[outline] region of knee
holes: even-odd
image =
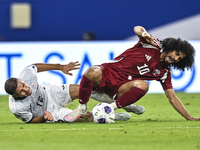
[[[93,66],[89,68],[84,74],[84,77],[85,75],[88,79],[93,81],[93,79],[94,81],[97,77],[98,79],[101,74],[101,69],[100,68],[96,66]]]
[[[147,82],[142,80],[138,80],[140,81],[136,81],[136,83],[134,83],[134,86],[141,89],[145,92],[148,92],[149,88],[149,86]]]
[[[89,68],[89,70],[88,68],[84,74],[86,77],[91,78],[94,76],[95,76],[96,72],[93,68]]]
[[[149,86],[147,82],[145,81],[144,80],[143,88],[142,89],[146,92],[148,92],[149,88]]]

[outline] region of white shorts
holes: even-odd
[[[69,91],[69,88],[70,84],[54,85],[50,84],[46,84],[42,86],[46,88],[47,102],[47,107],[46,111],[48,111],[52,114],[54,118],[53,122],[62,121],[63,121],[64,116],[72,112],[72,110],[65,107],[67,105],[73,101],[71,98]]]

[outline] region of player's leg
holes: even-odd
[[[114,109],[121,108],[122,108],[136,102],[137,101],[142,97],[145,95],[148,90],[148,85],[146,81],[140,80],[133,80],[135,81],[131,81],[124,84],[118,89],[117,97],[116,102],[114,102],[110,105],[112,105]]]
[[[75,84],[70,84],[69,87],[69,93],[72,100],[78,99],[79,97],[79,85]]]
[[[78,108],[73,111],[73,112],[68,115],[65,116],[65,121],[70,122],[72,122],[81,117],[81,115],[86,113],[87,111],[87,102],[88,102],[93,89],[93,87],[97,87],[100,83],[102,78],[102,71],[100,67],[96,66],[92,66],[85,72],[81,80],[79,90],[79,104]]]
[[[126,121],[130,119],[131,118],[131,114],[126,112],[123,112],[119,113],[115,113],[115,117],[114,120],[117,121]],[[74,121],[77,122],[89,122],[93,121],[92,113],[89,111],[86,112],[88,113],[81,115],[81,117]]]
[[[85,112],[87,113],[80,115],[82,116],[74,121],[75,122],[92,122],[93,120],[92,113],[89,111]]]
[[[47,85],[42,85],[45,87],[47,96],[48,98],[48,102],[50,101],[54,104],[56,108],[60,108],[67,105],[72,102],[73,102],[74,97],[75,98],[77,98],[78,94],[77,90],[76,92],[78,86],[74,85],[66,84],[59,85],[53,84],[45,84]]]
[[[97,101],[111,104],[112,103],[116,100],[114,100],[104,92],[100,91],[93,91],[90,97],[91,98]],[[143,106],[135,105],[131,104],[122,108],[128,112],[131,112],[136,114],[139,115],[144,113],[145,109]]]

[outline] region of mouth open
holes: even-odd
[[[174,60],[170,55],[169,58],[172,64],[173,62],[174,64]]]
[[[31,94],[31,91],[29,87],[26,94],[29,95]]]

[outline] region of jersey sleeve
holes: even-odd
[[[173,89],[173,87],[171,81],[171,72],[169,69],[168,72],[166,75],[167,76],[163,78],[166,78],[162,80],[163,79],[159,80],[163,88],[163,90],[169,89]]]
[[[141,43],[145,43],[145,44],[153,46],[151,48],[161,49],[161,45],[160,40],[156,37],[150,34],[150,36],[154,38],[157,42],[157,46],[152,45],[151,43],[147,42],[145,38],[141,37],[141,39],[140,37],[138,43],[136,43],[134,47],[140,47],[141,45]],[[144,46],[144,45],[143,44],[143,46]]]
[[[17,113],[13,113],[17,119],[19,119],[26,123],[30,122],[32,120],[33,116],[31,112],[25,111],[24,112],[21,108],[21,110],[16,112]]]
[[[37,67],[34,65],[30,65],[25,68],[23,70],[19,76],[19,78],[25,81],[25,80],[29,80],[32,76],[33,77],[37,76]]]
[[[30,121],[31,121],[32,117],[33,119],[33,114],[31,113],[30,108],[31,107],[30,104],[27,103],[26,105],[19,100],[20,101],[15,101],[14,98],[13,99],[10,95],[9,97],[9,107],[10,111],[14,114],[16,118],[21,120],[26,123]]]

